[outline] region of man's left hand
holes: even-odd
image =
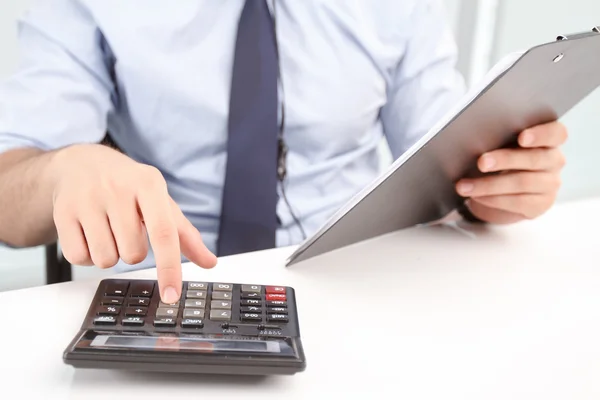
[[[560,174],[565,164],[565,158],[559,147],[567,141],[568,131],[559,121],[527,129],[519,134],[517,148],[499,149],[482,155],[478,161],[478,167],[483,173],[499,172],[501,173],[474,179],[463,179],[457,183],[457,190],[460,195],[468,199],[467,204],[473,215],[486,222],[498,224],[507,224],[539,217],[552,207],[561,184]]]

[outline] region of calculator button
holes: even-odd
[[[282,328],[281,326],[273,325],[260,325],[259,324],[258,329],[264,330],[262,329],[271,330],[281,330]]]
[[[282,301],[277,300],[273,301],[267,301],[266,304],[269,307],[287,307],[287,303],[286,301]]]
[[[229,310],[211,310],[210,315],[210,319],[213,320],[220,320],[227,321],[231,319],[231,311]]]
[[[173,318],[162,318],[154,320],[154,326],[157,327],[175,327],[176,323],[176,320]]]
[[[203,326],[203,321],[200,319],[187,318],[189,319],[185,319],[181,322],[181,326],[184,328],[202,328]]]
[[[125,315],[128,316],[145,316],[147,313],[147,308],[145,307],[127,307],[125,311]]]
[[[116,306],[101,306],[98,311],[98,315],[118,315],[120,311],[120,307]]]
[[[269,286],[267,287],[266,288],[266,293],[269,294],[284,294],[286,293],[286,289],[285,287],[273,286]]]
[[[186,318],[204,318],[205,314],[205,310],[201,309],[184,309],[183,313],[183,317]]]
[[[228,309],[232,309],[232,303],[229,301],[213,300],[212,299],[210,308],[213,309],[223,309],[227,310]]]
[[[259,306],[262,304],[261,300],[255,299],[245,299],[241,300],[241,305],[244,306]]]
[[[104,292],[105,296],[117,296],[121,297],[126,295],[128,284],[126,283],[112,283],[107,286],[105,293]]]
[[[159,303],[158,307],[161,308],[175,308],[179,307],[179,301],[175,303],[169,303],[171,304],[164,303],[161,301],[159,301]]]
[[[261,293],[261,286],[257,285],[242,285],[241,287],[241,291],[244,292],[250,292],[257,293]]]
[[[144,324],[144,319],[141,317],[129,317],[122,320],[122,325],[127,326],[143,326]]]
[[[262,308],[259,306],[244,306],[246,307],[241,307],[240,312],[245,313],[262,313]]]
[[[204,300],[200,300],[190,299],[191,300],[186,300],[185,303],[184,307],[187,308],[201,308],[201,309],[205,308],[206,304]]]
[[[269,301],[286,301],[287,299],[285,294],[267,294],[266,296],[266,300]]]
[[[261,294],[260,293],[252,292],[242,292],[241,297],[243,299],[259,299],[261,298]]]
[[[137,282],[133,284],[132,285],[130,292],[130,296],[133,297],[151,297],[154,289],[154,282]]]
[[[188,290],[186,293],[186,298],[189,299],[206,299],[207,295],[207,292],[205,291]]]
[[[267,314],[287,314],[288,312],[286,308],[282,307],[270,307],[268,308],[267,309]]]
[[[208,284],[204,282],[189,282],[188,285],[188,289],[191,290],[207,290],[208,288]]]
[[[119,297],[103,297],[101,301],[101,304],[104,305],[122,305],[123,301],[123,298]]]
[[[116,323],[116,318],[113,316],[101,316],[94,319],[94,324],[97,325],[115,325]]]
[[[176,318],[178,314],[178,309],[176,308],[158,308],[156,312],[156,317],[159,318],[167,318],[171,317]]]
[[[253,313],[242,313],[241,316],[241,320],[244,321],[260,321],[262,320],[262,316],[261,314]]]
[[[233,286],[232,284],[222,283],[214,283],[213,286],[213,290],[216,291],[223,291],[230,292],[233,290]]]
[[[150,302],[150,299],[148,298],[137,298],[133,299],[129,299],[127,305],[128,303],[128,307],[133,307],[148,306]]]
[[[267,320],[270,322],[288,322],[288,316],[283,314],[272,314],[267,316]]]
[[[232,293],[228,292],[213,292],[212,295],[212,299],[215,300],[231,300],[232,298]]]

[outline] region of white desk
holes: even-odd
[[[62,352],[77,331],[98,283],[92,280],[0,293],[2,313],[0,380],[0,398],[19,398],[30,392],[41,398],[159,399],[345,399],[354,394],[391,399],[475,399],[479,400],[514,399],[600,399],[600,234],[600,199],[560,206],[540,220],[478,233],[473,237],[445,228],[417,229],[393,234],[312,260],[289,269],[282,267],[290,248],[222,259],[218,268],[208,271],[192,266],[185,266],[184,279],[285,284],[296,287],[303,341],[308,360],[307,371],[296,376],[259,378],[253,377],[182,376],[73,369],[62,364]],[[153,269],[127,275],[154,278]]]

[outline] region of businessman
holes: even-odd
[[[0,242],[13,247],[37,246],[59,240],[67,259],[75,264],[138,269],[156,264],[162,301],[173,302],[180,297],[182,259],[189,260],[204,268],[214,268],[218,256],[294,244],[319,227],[333,212],[378,175],[378,146],[385,137],[395,158],[400,156],[436,123],[464,93],[464,84],[455,67],[456,50],[441,0],[326,1],[200,0],[127,2],[112,0],[45,0],[36,2],[18,24],[21,56],[18,70],[0,85]],[[519,147],[482,154],[478,165],[483,172],[501,172],[478,179],[457,181],[456,190],[466,198],[470,216],[491,224],[505,224],[539,217],[554,204],[564,160],[560,148],[567,138],[566,128],[557,122],[525,130],[518,136]],[[100,144],[107,135],[116,146]]]

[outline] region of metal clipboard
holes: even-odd
[[[286,260],[287,267],[328,252],[399,230],[427,224],[442,219],[461,206],[466,201],[455,192],[455,182],[466,176],[477,175],[476,159],[485,152],[514,144],[515,134],[529,127],[559,119],[600,86],[600,26],[595,26],[590,31],[557,36],[555,40],[529,48],[513,65],[491,82],[446,123],[404,154],[382,175],[347,203],[318,230],[301,244]]]

